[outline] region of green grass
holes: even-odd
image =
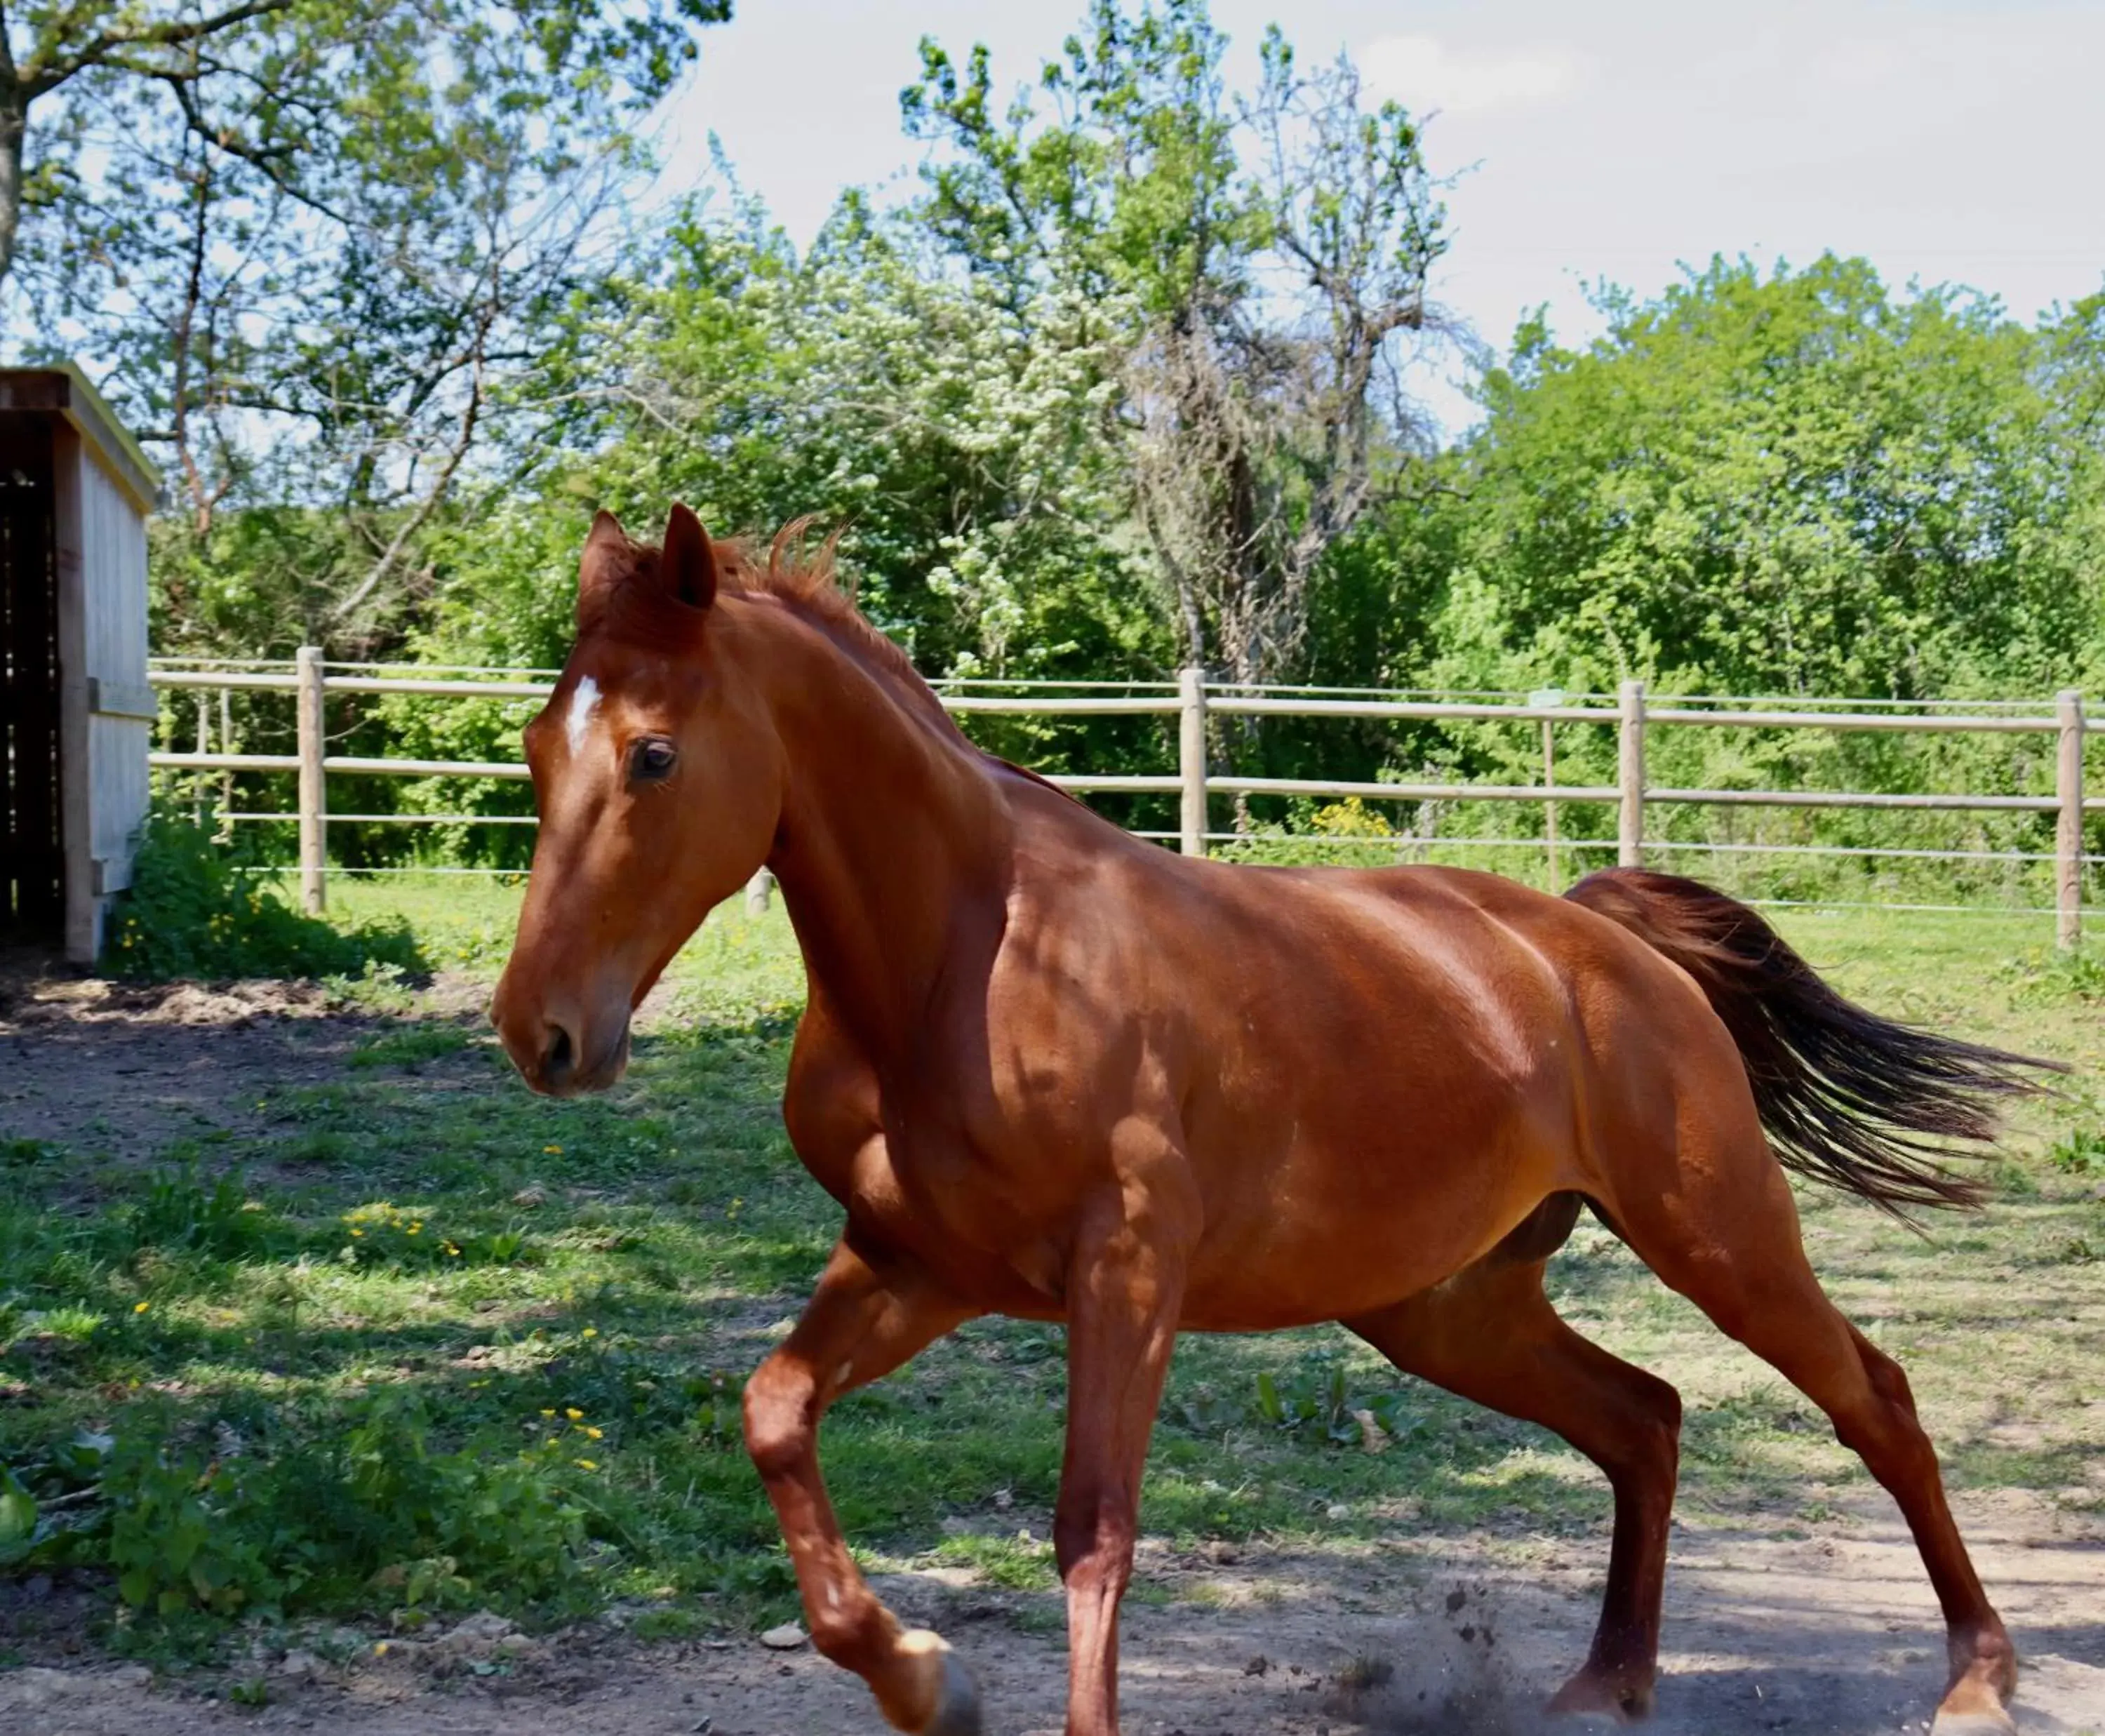
[[[0,1454],[44,1530],[9,1541],[9,1483],[0,1479],[0,1559],[96,1563],[105,1641],[128,1649],[211,1651],[235,1617],[261,1612],[377,1623],[485,1604],[545,1624],[626,1600],[658,1610],[646,1630],[668,1636],[781,1620],[793,1611],[792,1582],[769,1510],[737,1439],[739,1387],[795,1313],[837,1228],[838,1211],[796,1163],[776,1109],[802,981],[786,923],[722,912],[681,955],[623,1085],[606,1097],[557,1104],[528,1094],[477,1025],[415,1013],[378,1022],[337,1076],[274,1094],[262,1130],[172,1147],[150,1168],[1,1138]],[[1816,1192],[1803,1201],[1812,1252],[1842,1304],[1904,1362],[1956,1483],[2031,1488],[2085,1504],[2080,1419],[2105,1394],[2094,1338],[2105,1214],[2085,1154],[2105,1148],[2097,1091],[2105,1017],[2091,974],[2056,963],[2000,920],[1808,912],[1786,920],[1794,940],[1852,991],[1885,1012],[2077,1062],[2069,1096],[2027,1112],[1993,1209],[1917,1237],[1862,1207]],[[1338,1331],[1183,1341],[1149,1466],[1145,1524],[1178,1543],[1257,1538],[1298,1551],[1355,1550],[1380,1537],[1589,1534],[1605,1554],[1607,1495],[1593,1469],[1553,1438],[1398,1376]],[[825,1460],[843,1524],[872,1564],[940,1564],[1020,1595],[1046,1591],[1065,1380],[1062,1334],[1039,1325],[977,1322],[829,1418]],[[1803,1528],[1864,1493],[1869,1482],[1802,1399],[1664,1290],[1589,1220],[1553,1268],[1558,1301],[1582,1331],[1676,1382],[1689,1400],[1683,1520]],[[517,888],[349,883],[333,895],[351,917],[408,914],[426,948],[486,973],[501,954]],[[1386,1425],[1388,1450],[1370,1453],[1348,1413],[1368,1408]]]

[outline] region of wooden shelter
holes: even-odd
[[[158,501],[159,476],[78,371],[72,368],[0,369],[0,941],[65,951],[69,960],[90,964],[100,952],[107,900],[127,884],[136,837],[147,812],[150,740],[157,706],[147,678],[146,519]]]

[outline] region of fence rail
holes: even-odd
[[[1201,670],[1185,669],[1173,687],[1086,694],[938,692],[952,713],[1040,716],[1177,716],[1178,765],[1175,774],[1077,774],[1050,780],[1073,793],[1173,794],[1179,797],[1179,830],[1173,835],[1185,854],[1206,852],[1213,796],[1298,796],[1385,801],[1517,801],[1544,803],[1553,879],[1559,848],[1556,811],[1567,803],[1615,806],[1618,861],[1641,865],[1647,850],[1646,808],[1655,804],[2053,813],[2058,817],[2054,852],[1883,852],[2054,862],[2057,942],[2066,949],[2078,944],[2082,919],[2083,817],[2105,811],[2105,797],[2085,798],[2085,739],[2105,728],[2105,716],[2088,716],[2081,694],[2062,691],[2050,712],[2013,714],[2007,701],[1979,711],[1739,708],[1727,701],[1650,706],[1644,682],[1625,682],[1613,706],[1567,703],[1561,695],[1531,696],[1523,703],[1339,695],[1339,690],[1260,690],[1207,682]],[[524,780],[524,763],[404,759],[333,754],[325,750],[324,712],[330,695],[400,695],[522,700],[547,698],[552,682],[510,678],[522,672],[492,670],[485,680],[346,672],[304,647],[291,669],[154,666],[149,679],[159,690],[198,692],[200,751],[153,754],[154,768],[188,772],[297,772],[300,796],[295,813],[233,812],[230,794],[221,809],[226,819],[297,821],[303,902],[318,911],[326,901],[327,779],[330,774]],[[2055,792],[2051,795],[1674,788],[1647,781],[1647,732],[1657,727],[2054,736]],[[1208,718],[1213,716],[1537,723],[1542,731],[1544,781],[1537,785],[1494,785],[1258,777],[1213,771],[1208,764]],[[291,755],[232,751],[224,696],[244,690],[295,695],[298,750]],[[1566,724],[1608,727],[1617,732],[1617,781],[1611,785],[1556,783],[1553,730]],[[221,752],[202,750],[208,732],[207,695],[221,694]],[[341,821],[483,820],[489,816],[337,815]],[[1603,848],[1604,840],[1567,840],[1564,848]]]

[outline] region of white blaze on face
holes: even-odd
[[[599,703],[600,693],[596,680],[588,675],[581,680],[574,692],[565,724],[565,733],[570,753],[574,758],[580,753]]]

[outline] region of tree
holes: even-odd
[[[1118,372],[1132,472],[1131,501],[1173,611],[1187,660],[1221,664],[1239,682],[1273,679],[1300,655],[1324,559],[1363,513],[1419,432],[1394,369],[1400,335],[1427,332],[1426,275],[1443,249],[1442,214],[1421,155],[1419,128],[1397,104],[1369,110],[1349,60],[1305,74],[1276,28],[1264,40],[1259,88],[1245,97],[1228,92],[1220,69],[1226,43],[1201,0],[1168,0],[1129,14],[1119,0],[1094,0],[1088,25],[1040,74],[1049,114],[1023,94],[997,117],[989,56],[975,48],[963,72],[936,43],[923,43],[923,78],[901,96],[909,130],[945,148],[928,165],[922,219],[972,275],[998,281],[1015,306],[1035,286],[1061,284],[1090,298],[1122,297],[1133,315]]]
[[[34,159],[0,215],[13,272],[0,286],[42,346],[81,355],[145,438],[165,448],[185,510],[182,528],[163,535],[168,625],[223,626],[201,600],[224,584],[212,542],[224,505],[256,506],[270,557],[241,583],[266,575],[279,643],[300,634],[356,646],[386,633],[417,579],[418,539],[463,483],[497,484],[545,445],[564,358],[548,340],[556,317],[604,274],[620,194],[644,163],[630,128],[694,51],[693,25],[728,16],[728,0],[648,0],[609,11],[567,0],[261,0],[221,11],[133,2],[0,11],[0,112],[14,114],[17,146],[35,104]]]
[[[448,0],[239,0],[226,7],[150,0],[89,0],[0,10],[0,283],[10,275],[24,209],[65,210],[83,111],[101,103],[130,108],[142,120],[150,99],[162,112],[153,118],[179,127],[219,154],[250,164],[293,197],[323,207],[341,170],[360,159],[369,171],[376,147],[408,147],[424,168],[446,140],[431,130],[419,140],[415,99],[431,93],[430,67],[445,66],[458,84],[484,87],[485,121],[508,108],[566,120],[602,101],[632,112],[655,100],[694,48],[687,26],[727,18],[730,0],[647,0],[609,11],[570,0],[521,0],[498,7]],[[27,149],[34,109],[66,96],[46,161],[32,163]]]
[[[1719,260],[1652,302],[1611,296],[1609,331],[1586,350],[1560,349],[1538,320],[1522,327],[1509,366],[1486,378],[1484,426],[1458,458],[1463,528],[1441,636],[1449,677],[1464,685],[1600,687],[1633,674],[1694,690],[1919,697],[1980,685],[2039,691],[2098,631],[2097,589],[2068,540],[2096,468],[2098,351],[2080,313],[2036,333],[2009,319],[1996,302],[1942,289],[1894,299],[1866,262],[1828,257],[1798,272]]]

